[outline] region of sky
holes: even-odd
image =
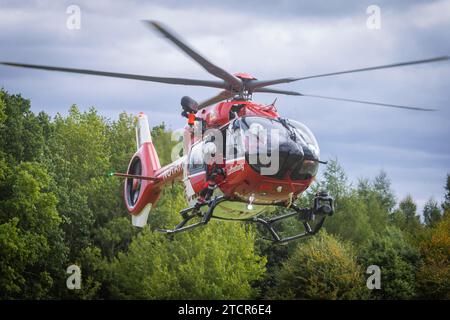
[[[56,1],[42,0],[18,1],[0,0],[0,60],[158,76],[173,76],[214,80],[212,76],[185,55],[143,24],[142,20],[158,20],[167,25],[212,62],[231,72],[247,72],[259,79],[305,76],[356,68],[450,55],[450,0],[426,1],[301,1],[295,0],[273,1],[209,1],[203,0],[181,1],[106,1]],[[337,158],[354,185],[361,178],[374,178],[382,169],[389,175],[398,200],[411,193],[420,210],[430,197],[442,201],[446,176],[450,171],[449,121],[450,117],[450,61],[306,80],[276,87],[307,93],[440,109],[435,112],[409,111],[303,97],[278,96],[271,94],[255,94],[253,100],[267,104],[277,98],[276,106],[281,115],[305,123],[314,133],[320,145],[322,159]],[[186,120],[180,116],[180,98],[186,94],[200,101],[217,93],[216,89],[176,86],[138,81],[20,69],[0,66],[0,86],[12,93],[19,93],[31,100],[33,112],[44,111],[51,115],[65,114],[73,103],[83,110],[95,105],[101,115],[114,119],[123,111],[135,114],[142,111],[148,115],[151,127],[164,122],[172,129],[182,128]],[[69,29],[66,24],[72,13],[66,11],[71,4],[80,8],[80,29]],[[371,14],[366,11],[371,4],[380,8],[380,29],[368,28],[367,21]]]

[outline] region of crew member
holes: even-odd
[[[223,162],[223,157],[217,156],[216,158],[216,153],[217,147],[214,142],[209,142],[207,143],[213,150],[206,151],[212,156],[207,163],[206,176],[206,181],[204,185],[204,188],[200,191],[199,196],[195,205],[195,210],[199,209],[201,205],[210,200],[213,193],[218,184],[224,181],[226,174],[225,169],[225,165]]]

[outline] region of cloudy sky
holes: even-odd
[[[18,1],[0,0],[0,61],[13,61],[159,76],[176,76],[203,79],[213,79],[202,68],[141,23],[142,19],[156,19],[168,25],[212,61],[231,72],[249,72],[259,79],[310,75],[375,65],[428,58],[450,54],[450,0],[430,1],[355,1],[216,1],[132,1]],[[278,87],[308,93],[425,107],[438,108],[438,112],[415,112],[302,97],[278,96],[277,107],[282,115],[304,122],[315,134],[321,147],[321,158],[337,157],[353,182],[362,177],[373,177],[382,169],[387,171],[399,200],[409,193],[417,200],[420,209],[430,196],[441,201],[446,174],[450,172],[449,120],[450,116],[450,61],[438,63],[307,80]],[[200,100],[216,94],[214,89],[173,86],[145,82],[11,68],[1,66],[0,71],[0,86],[12,93],[19,93],[32,100],[32,109],[54,115],[58,112],[65,114],[72,103],[84,110],[93,105],[104,115],[114,119],[122,110],[130,113],[147,112],[152,126],[164,122],[174,129],[184,126],[184,119],[180,117],[180,96],[188,95]],[[76,4],[82,12],[80,29],[67,29],[67,7]],[[381,10],[381,29],[368,29],[366,22],[369,16],[366,11],[369,5],[378,5]],[[276,95],[260,94],[253,97],[260,102],[272,102]]]

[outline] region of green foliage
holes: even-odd
[[[24,276],[24,272],[29,262],[33,262],[36,258],[32,255],[35,253],[28,249],[28,244],[32,244],[32,239],[21,234],[21,230],[17,226],[19,220],[18,218],[14,218],[7,222],[0,225],[0,255],[2,259],[0,261],[0,297],[3,299],[9,299],[22,295],[22,288],[26,285],[26,280]]]
[[[450,214],[446,213],[440,222],[435,225],[432,229],[428,230],[426,239],[420,243],[420,248],[423,258],[423,260],[417,272],[417,277],[420,295],[421,298],[432,299],[450,299]]]
[[[228,223],[211,221],[207,227],[195,230],[169,238],[165,235],[153,231],[149,228],[145,228],[132,242],[127,253],[119,253],[118,257],[111,265],[109,271],[111,284],[109,288],[111,297],[115,298],[138,299],[229,299],[247,298],[256,297],[257,291],[252,286],[253,282],[261,278],[265,270],[264,266],[266,260],[257,254],[254,245],[254,233],[243,225],[238,223]],[[178,212],[187,205],[183,195],[183,189],[181,185],[175,185],[164,190],[156,208],[151,213],[149,219],[150,228],[163,227],[173,227],[180,219]]]
[[[222,223],[213,221],[205,228],[176,236],[172,240],[161,234],[152,232],[147,228],[131,243],[128,253],[121,253],[111,267],[112,279],[112,294],[113,298],[138,299],[240,299],[256,297],[257,292],[252,287],[252,282],[259,279],[264,272],[265,260],[256,254],[253,245],[254,234],[245,230],[244,225],[232,223]]]
[[[445,199],[442,205],[443,210],[445,211],[449,211],[450,209],[450,174],[447,174],[445,187],[444,187],[446,192],[445,193]]]
[[[436,201],[430,199],[424,207],[425,227],[421,224],[413,198],[407,197],[397,206],[387,174],[383,171],[373,179],[361,179],[354,188],[336,159],[330,161],[323,175],[296,203],[302,206],[310,206],[315,192],[326,188],[336,200],[336,213],[325,222],[326,231],[306,241],[277,246],[262,241],[251,224],[212,221],[205,227],[171,237],[155,232],[156,227],[171,228],[180,221],[179,211],[187,205],[183,185],[176,183],[164,189],[156,207],[150,213],[149,226],[141,230],[132,226],[122,198],[123,180],[108,175],[110,171],[124,172],[136,148],[133,116],[122,112],[115,122],[102,117],[93,108],[84,112],[72,105],[67,116],[58,115],[52,119],[42,111],[37,115],[30,110],[30,102],[19,95],[12,95],[0,89],[0,299],[108,299],[112,298],[165,299],[293,298],[300,299],[399,299],[422,298],[450,299],[450,257],[450,174],[447,178],[442,214]],[[151,134],[162,165],[171,162],[171,150],[176,143],[165,124],[153,127]],[[382,289],[371,291],[366,288],[364,271],[370,263],[380,265],[382,272]],[[66,285],[66,268],[72,264],[80,265],[82,273],[82,290],[67,290]],[[299,231],[302,223],[293,219],[278,224],[284,235],[292,234]]]
[[[305,243],[300,243],[292,254],[282,266],[276,276],[276,282],[272,292],[269,293],[269,298],[282,299],[351,299],[366,298],[368,292],[362,269],[356,262],[356,258],[350,244],[339,240],[325,232],[320,232],[318,235],[312,238]]]
[[[4,121],[5,123],[6,118],[5,107],[5,102],[4,104],[3,98],[5,94],[4,92],[0,90],[0,131],[3,126]]]
[[[102,286],[102,282],[104,282],[105,276],[106,263],[99,248],[92,246],[81,249],[79,256],[80,258],[75,263],[80,266],[82,273],[82,285],[81,290],[77,290],[71,291],[69,296],[70,298],[87,299],[94,299],[100,297]]]
[[[391,182],[388,177],[385,171],[381,171],[375,178],[372,183],[372,187],[382,205],[386,209],[390,212],[392,211],[396,203],[395,196],[391,188]]]
[[[172,161],[171,157],[171,153],[173,148],[177,143],[176,141],[172,141],[172,135],[171,131],[167,131],[164,123],[161,124],[152,128],[151,134],[153,141],[157,141],[159,143],[155,143],[155,147],[161,164],[162,166],[168,164]]]
[[[432,198],[427,201],[427,202],[424,207],[423,211],[423,215],[425,223],[427,226],[431,227],[435,225],[441,220],[442,216],[442,214],[437,202]]]
[[[320,183],[320,187],[326,190],[337,202],[348,193],[349,187],[348,179],[343,169],[336,159],[330,159],[327,164],[325,172],[323,174],[323,179]]]
[[[351,241],[358,246],[362,244],[366,239],[375,235],[383,233],[388,225],[389,213],[393,206],[392,202],[395,198],[390,188],[390,183],[383,171],[372,181],[365,179],[360,179],[357,188],[353,189],[345,187],[346,193],[341,192],[342,196],[336,200],[336,214],[326,222],[326,229],[331,233]],[[326,179],[337,180],[333,175],[328,174],[325,178],[324,185],[328,184]]]
[[[410,195],[409,195],[399,203],[399,207],[391,214],[390,218],[395,226],[404,232],[410,241],[415,241],[417,242],[422,235],[424,228],[420,221],[420,217],[417,213],[417,207],[415,203]]]
[[[11,95],[4,91],[1,91],[0,116],[0,148],[5,154],[6,158],[9,163],[18,163],[21,161],[34,161],[41,160],[44,154],[45,144],[45,137],[43,128],[47,125],[45,118],[36,116],[30,110],[30,101],[24,99],[19,95]]]
[[[122,172],[126,172],[131,156],[135,153],[136,149],[135,140],[135,136],[134,117],[124,112],[119,115],[119,119],[116,121],[111,123],[108,128],[107,143],[110,149],[110,167],[113,171]]]
[[[413,298],[416,294],[416,290],[415,286],[416,280],[414,271],[419,259],[419,252],[408,242],[404,238],[401,231],[396,228],[389,227],[384,235],[380,235],[374,236],[368,239],[364,246],[360,249],[358,259],[361,265],[365,268],[371,265],[378,265],[381,269],[381,289],[372,290],[372,297],[379,299],[408,299]]]
[[[42,167],[37,164],[24,162],[14,168],[10,167],[2,160],[0,164],[0,187],[2,194],[0,201],[0,254],[1,258],[0,270],[0,296],[4,298],[38,299],[56,296],[60,293],[64,270],[60,267],[66,262],[67,250],[63,240],[63,234],[60,228],[61,218],[56,209],[57,200],[54,194],[46,190],[50,178]]]
[[[326,220],[325,227],[328,232],[332,234],[337,235],[346,240],[349,240],[358,245],[364,242],[366,238],[372,236],[374,232],[371,225],[369,216],[367,213],[367,204],[362,199],[358,198],[356,192],[353,195],[342,199],[336,203],[336,211],[332,218]]]

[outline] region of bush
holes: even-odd
[[[212,221],[206,227],[192,231],[188,233],[175,235],[172,240],[166,235],[151,231],[147,228],[132,241],[128,253],[121,253],[111,266],[111,289],[113,298],[138,299],[242,299],[255,298],[259,292],[252,287],[253,282],[260,279],[264,273],[266,260],[255,253],[253,232],[246,231],[244,224]]]
[[[420,245],[423,261],[422,265],[418,268],[417,276],[420,295],[421,298],[436,299],[450,299],[450,215],[448,212],[443,216],[443,220],[430,230],[427,238]]]
[[[371,237],[361,249],[358,259],[361,265],[365,268],[371,265],[376,265],[380,267],[381,271],[381,289],[376,289],[372,290],[372,297],[379,299],[408,299],[413,298],[416,294],[416,280],[414,271],[419,259],[419,254],[417,250],[409,244],[404,237],[401,231],[394,227],[389,227],[385,234]]]
[[[368,294],[362,269],[357,265],[355,256],[351,245],[321,231],[319,234],[309,240],[305,243],[300,243],[294,252],[282,266],[277,275],[275,286],[271,292],[269,292],[268,297],[274,299],[351,299],[366,298]]]

